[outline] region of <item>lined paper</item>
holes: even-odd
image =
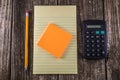
[[[35,6],[34,9],[34,42],[33,59],[33,74],[77,74],[77,39],[76,22],[76,6]],[[38,39],[39,41],[40,36],[43,32],[48,23],[53,23],[59,26],[64,30],[72,34],[73,36],[73,37],[69,45],[66,50],[61,59],[59,59],[51,55],[46,51],[43,49],[38,47],[37,44]]]

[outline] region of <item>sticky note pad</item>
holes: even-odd
[[[44,6],[40,5],[42,6],[34,6],[34,31],[33,38],[34,36],[33,45],[33,74],[76,74],[78,73],[77,62],[77,35],[76,14],[76,5],[70,5],[64,6],[60,5],[56,6]],[[51,54],[55,51],[51,51],[53,49],[57,49],[54,54]],[[48,35],[52,35],[53,39]],[[60,49],[58,48],[62,46],[62,48]],[[49,23],[54,23],[52,24],[47,24]],[[61,34],[67,34],[65,35],[61,36],[63,35]],[[57,46],[55,45],[59,44],[59,46]],[[46,44],[48,45],[50,46],[46,46]],[[58,52],[57,55],[55,53]],[[55,40],[56,38],[58,39],[56,40]],[[58,40],[59,37],[60,40]],[[46,43],[49,42],[50,41],[50,43]],[[59,41],[58,43],[56,42],[58,41]],[[50,33],[52,34],[47,34]],[[62,53],[61,55],[59,54]],[[72,34],[72,38],[71,36]],[[47,36],[48,38],[46,38]],[[40,44],[40,48],[39,46]],[[42,48],[41,46],[42,44]],[[64,48],[63,46],[64,44]],[[50,51],[48,51],[49,49]],[[53,34],[54,33],[56,34]],[[55,36],[57,37],[54,37]],[[66,37],[63,37],[64,36]],[[49,41],[48,40],[49,38]],[[61,43],[63,44],[60,44]],[[50,47],[51,46],[53,47]],[[61,58],[58,58],[59,57]]]
[[[70,41],[72,39],[72,35],[58,26],[54,24],[48,24],[47,28],[45,29],[44,33],[42,33],[41,37],[37,44],[38,44],[38,46],[44,49],[50,53],[51,54],[58,58],[61,58]]]

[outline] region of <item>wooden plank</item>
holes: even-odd
[[[78,75],[80,80],[106,80],[105,64],[105,60],[104,59],[100,60],[87,60],[83,58],[83,50],[82,39],[81,39],[83,35],[82,32],[78,32],[78,56],[79,60],[78,58],[79,72],[79,74]],[[83,20],[92,19],[98,19],[103,20],[103,4],[102,0],[79,0],[79,10],[77,11],[81,12],[78,14],[81,16],[78,16],[80,20],[77,20],[81,22],[78,25],[78,27],[80,27],[78,31],[81,31],[82,26],[82,22]]]
[[[11,43],[10,44],[11,40],[11,19],[12,15],[11,17],[12,13],[12,0],[1,0],[0,3],[0,80],[6,80],[10,79],[10,53],[11,55],[10,51],[11,53],[10,49]]]
[[[119,61],[120,57],[120,48],[119,50],[120,46],[120,0],[113,0],[115,1],[111,0],[105,0],[105,5],[104,3],[105,9],[105,17],[107,24],[108,40],[108,44],[109,56],[107,64],[107,76],[108,80],[120,80],[120,59]]]
[[[19,79],[23,80],[25,79],[24,64],[24,37],[25,21],[25,0],[17,1],[19,0],[13,0],[13,19],[12,23],[13,21],[12,26],[12,40],[11,44],[12,42],[11,53],[11,80],[19,80]]]

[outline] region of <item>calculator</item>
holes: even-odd
[[[83,41],[84,53],[84,57],[87,59],[99,59],[106,58],[107,56],[107,41],[106,28],[106,24],[104,20],[85,20],[87,21],[83,21]]]

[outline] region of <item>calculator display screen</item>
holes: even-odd
[[[101,28],[101,25],[87,25],[87,28]]]

